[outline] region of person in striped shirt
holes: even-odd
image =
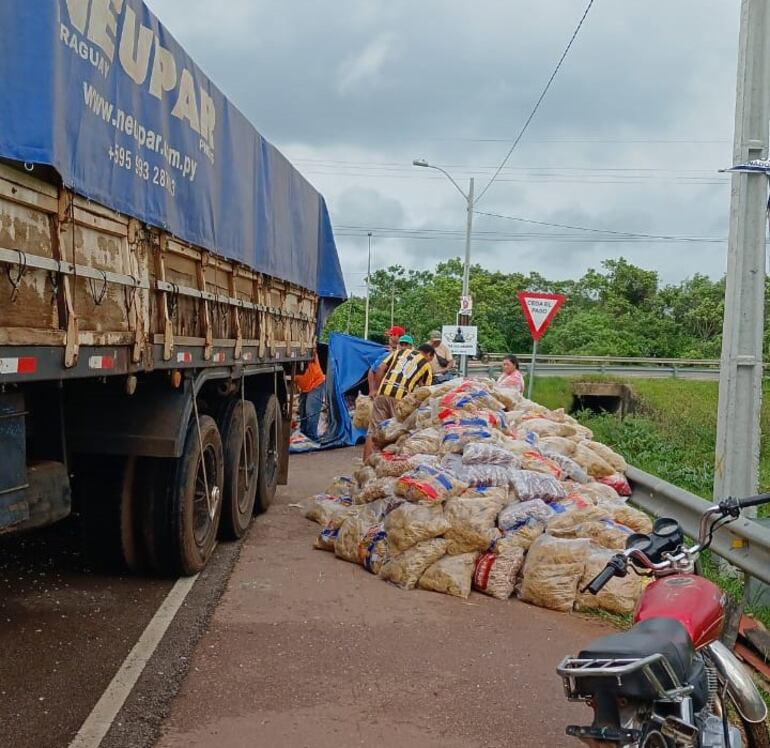
[[[412,347],[414,342],[410,335],[404,335],[399,340],[399,348],[389,354],[380,366],[377,375],[378,387],[375,395],[370,394],[373,399],[369,430],[366,440],[363,457],[365,462],[374,449],[372,435],[384,420],[395,416],[395,403],[418,387],[431,385],[433,380],[432,361],[435,354],[431,344],[425,344],[416,349]]]

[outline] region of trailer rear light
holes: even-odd
[[[213,362],[218,363],[224,363],[226,357],[224,352],[220,351],[219,351],[215,353],[214,353],[212,357]]]
[[[188,351],[181,351],[177,353],[176,359],[178,363],[192,363],[192,353]]]
[[[243,353],[242,358],[245,361],[252,361],[253,357],[253,353],[251,352],[247,352]]]
[[[37,369],[37,362],[36,357],[18,357],[14,358],[0,358],[0,374],[28,374],[35,373]]]
[[[89,357],[88,365],[90,369],[99,370],[110,370],[115,368],[115,362],[113,356],[97,356],[99,355]]]

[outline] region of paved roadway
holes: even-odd
[[[474,593],[467,602],[425,591],[402,592],[353,565],[311,548],[317,528],[290,505],[323,488],[333,475],[348,470],[356,449],[292,457],[292,477],[269,512],[255,521],[238,558],[238,544],[220,545],[208,570],[199,578],[104,741],[101,748],[287,746],[344,747],[369,744],[402,748],[444,746],[569,746],[562,729],[569,722],[588,720],[587,708],[567,703],[553,668],[562,656],[607,629],[595,620],[549,612],[514,601],[502,602]],[[92,572],[80,556],[76,522],[44,533],[0,542],[0,616],[0,744],[23,748],[66,748],[172,586],[172,581],[111,576]]]

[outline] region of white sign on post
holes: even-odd
[[[472,296],[468,295],[469,296],[461,296],[460,301],[460,306],[459,315],[468,315],[472,314],[473,304]]]
[[[477,352],[477,326],[469,326],[446,325],[442,327],[442,341],[449,349],[453,355],[467,355],[474,356]]]

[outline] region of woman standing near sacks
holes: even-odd
[[[524,378],[519,368],[519,363],[516,356],[510,354],[504,357],[502,364],[502,375],[496,380],[499,386],[517,390],[520,394],[524,392]]]

